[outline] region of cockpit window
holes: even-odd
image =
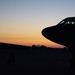
[[[65,22],[66,21],[62,21],[58,24],[64,24]]]
[[[75,24],[75,22],[72,22],[72,24]]]
[[[72,23],[68,21],[66,22],[65,23],[65,24],[69,24]]]
[[[63,24],[65,25],[68,24],[66,25],[73,24],[71,25],[75,24],[75,22],[73,21],[62,21],[58,24]]]

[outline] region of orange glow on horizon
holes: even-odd
[[[23,38],[1,38],[0,41],[1,42],[9,43],[23,45],[28,46],[37,45],[41,45],[39,46],[44,45],[48,47],[60,48],[65,47],[60,45],[59,45],[48,40],[42,36],[41,38],[39,37],[36,38],[36,37],[31,38],[33,37]]]

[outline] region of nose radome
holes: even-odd
[[[48,36],[49,38],[49,36],[54,34],[55,26],[51,26],[53,27],[48,27],[43,29],[42,31],[42,35],[47,38]]]
[[[43,29],[42,31],[42,35],[49,40],[50,40],[59,44],[67,46],[66,45],[66,40],[64,36],[64,32],[59,28],[56,26],[51,26],[53,27],[48,27]]]
[[[42,34],[45,38],[46,37],[48,33],[47,28],[46,28],[42,30]]]
[[[56,31],[56,27],[54,26],[50,27],[48,27],[42,30],[42,35],[46,38],[50,40],[55,42],[55,38],[58,38],[58,35]]]

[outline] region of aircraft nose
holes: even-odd
[[[48,35],[48,33],[47,28],[46,28],[42,30],[42,35],[44,36]]]
[[[42,35],[46,38],[52,41],[63,45],[65,42],[64,41],[65,39],[63,35],[65,34],[63,34],[64,32],[63,33],[61,29],[56,27],[57,26],[51,26],[53,27],[48,27],[42,30]]]
[[[42,30],[42,35],[47,38],[49,35],[50,30],[49,32],[48,29],[49,28],[46,28]]]
[[[56,34],[54,29],[55,29],[54,25],[53,27],[48,27],[42,30],[42,35],[48,39],[51,40],[51,38],[54,39],[52,38],[56,39],[54,38]]]

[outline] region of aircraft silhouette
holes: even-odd
[[[48,39],[57,43],[65,46],[69,48],[68,49],[71,53],[72,51],[72,57],[71,64],[74,68],[75,64],[75,17],[68,17],[64,19],[59,23],[58,24],[51,27],[44,28],[42,31],[42,35]]]

